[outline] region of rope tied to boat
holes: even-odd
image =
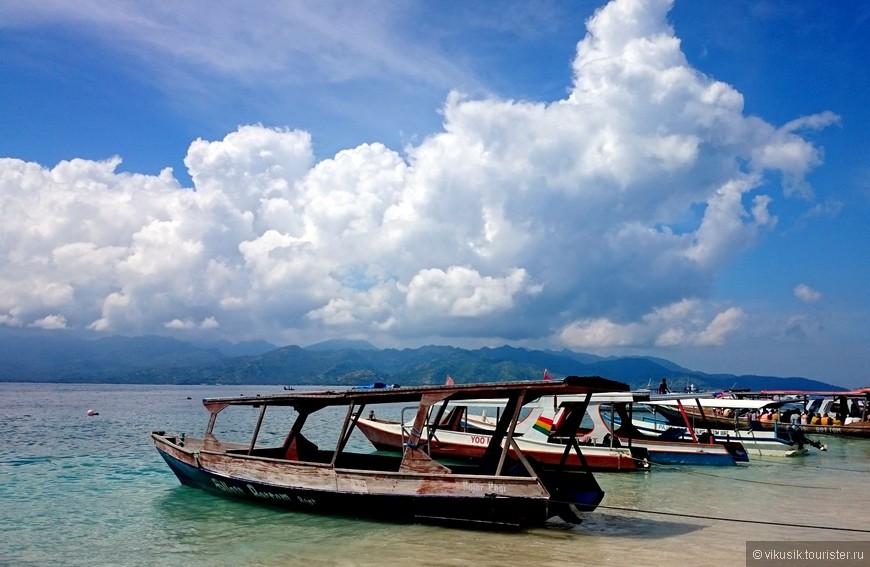
[[[657,469],[679,471],[688,474],[717,478],[752,484],[756,484],[780,486],[782,482],[771,482],[756,480],[735,478],[735,477],[693,470],[686,470],[685,465],[670,465],[658,463],[634,457],[626,457],[642,463],[646,462],[650,465],[648,470]],[[796,488],[827,490],[842,490],[842,487],[830,486],[802,485],[789,485]],[[833,467],[816,467],[821,469],[840,470],[850,472],[867,472],[862,470],[845,469],[841,469]],[[787,464],[776,460],[770,460],[765,462],[765,466],[773,466]],[[761,465],[755,464],[756,467]]]
[[[804,528],[831,531],[862,533],[870,534],[870,529],[853,528],[834,526],[825,526],[805,524],[775,522],[771,521],[757,520],[711,516],[673,512],[639,509],[615,506],[600,505],[596,508],[612,510],[686,518],[708,520],[712,520],[735,523],[742,523],[783,527]]]

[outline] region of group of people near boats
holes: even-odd
[[[745,414],[751,427],[754,422],[780,422],[788,425],[788,433],[799,449],[803,449],[804,443],[821,450],[827,450],[826,446],[807,437],[800,425],[834,425],[834,418],[827,416],[821,416],[817,413],[811,414],[805,410],[793,409],[787,410],[781,413],[775,407],[759,410],[751,410]],[[722,410],[718,409],[713,410],[725,417],[731,417],[732,410],[728,408]]]
[[[795,425],[807,425],[838,426],[862,420],[859,418],[851,417],[847,417],[844,423],[838,417],[809,412],[807,410],[791,409],[781,412],[773,407],[759,411],[753,410],[744,415],[750,423],[755,422],[777,422]],[[722,410],[717,408],[713,412],[724,417],[734,417],[730,408],[726,408]]]

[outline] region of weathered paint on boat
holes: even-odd
[[[620,472],[649,470],[648,452],[641,448],[615,448],[580,444],[580,452],[586,463],[581,462],[579,455],[572,451],[566,452],[564,444],[548,442],[544,436],[543,440],[529,440],[531,434],[527,433],[520,437],[515,437],[514,441],[526,456],[545,467],[558,465],[565,457],[564,466],[575,468],[587,466],[594,472]],[[492,437],[485,431],[470,432],[464,431],[454,431],[439,427],[431,440],[427,442],[426,451],[434,457],[477,459],[482,457]],[[401,425],[398,421],[360,418],[358,427],[375,447],[382,450],[399,450],[403,444]],[[514,455],[515,451],[511,449],[510,455]]]
[[[429,521],[507,527],[537,526],[556,516],[569,521],[580,521],[579,513],[596,509],[604,494],[590,471],[560,467],[537,471],[519,451],[515,462],[503,447],[509,446],[522,404],[547,393],[588,394],[594,391],[626,390],[627,385],[595,377],[588,378],[570,377],[562,382],[519,382],[495,384],[400,388],[386,390],[306,392],[268,396],[206,399],[203,404],[212,413],[203,438],[151,433],[157,450],[182,484],[217,494],[313,512],[408,521]],[[433,460],[419,447],[419,431],[399,457],[347,451],[345,446],[366,405],[418,402],[417,425],[434,405],[456,399],[488,397],[508,398],[509,403],[482,458],[471,464],[449,467]],[[218,414],[228,407],[237,405],[258,407],[261,411],[249,445],[222,442],[212,433]],[[323,408],[345,405],[347,412],[334,450],[322,450],[302,434],[307,417]],[[255,442],[267,407],[289,407],[299,414],[281,447],[261,447]]]

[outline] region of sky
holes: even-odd
[[[305,345],[336,338],[363,339],[386,349],[438,344],[472,348],[503,345],[584,352],[607,356],[656,356],[705,372],[808,377],[843,386],[870,386],[870,104],[870,0],[649,0],[505,2],[263,1],[256,6],[226,1],[47,0],[37,3],[0,0],[0,327],[114,335],[160,334],[191,341],[230,340]]]

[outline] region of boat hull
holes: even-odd
[[[791,442],[776,438],[773,431],[767,432],[755,432],[751,431],[743,432],[731,429],[711,429],[712,434],[717,440],[726,444],[734,442],[742,446],[742,450],[747,457],[745,461],[752,457],[792,457],[797,449]],[[674,427],[670,424],[653,421],[634,419],[633,424],[638,430],[647,434],[660,434]],[[688,431],[682,437],[688,437]]]
[[[860,422],[846,425],[832,425],[828,426],[824,425],[801,424],[800,427],[808,434],[817,434],[839,436],[866,438],[870,439],[870,422]],[[761,424],[762,429],[770,431],[774,431],[774,425],[769,422],[756,422]],[[787,427],[788,424],[779,423],[776,427]]]
[[[580,450],[590,470],[597,472],[623,472],[649,469],[647,452],[641,448],[614,448],[580,444]],[[439,429],[434,437],[428,444],[428,453],[437,458],[451,458],[478,459],[482,457],[491,439],[486,433],[468,433]],[[401,450],[403,442],[400,423],[392,421],[364,419],[359,419],[357,426],[377,449],[394,451]],[[521,436],[513,439],[524,455],[545,468],[558,465],[562,462],[566,447],[562,444],[528,440]],[[564,465],[579,470],[584,467],[575,451],[569,449]],[[512,450],[508,453],[514,458],[516,452]]]
[[[749,457],[745,449],[739,442],[714,438],[713,442],[681,437],[684,430],[669,425],[660,430],[653,429],[651,424],[633,419],[627,420],[628,427],[622,426],[622,419],[617,415],[611,415],[611,411],[598,406],[589,410],[595,425],[594,431],[616,436],[622,446],[641,447],[647,449],[651,463],[669,465],[718,466],[731,466],[749,462]]]
[[[572,510],[561,510],[562,502],[572,501],[577,512],[596,508],[603,497],[603,492],[591,476],[592,485],[574,482],[567,478],[557,482],[552,497],[541,482],[531,478],[411,473],[382,473],[363,470],[347,470],[317,463],[282,462],[276,459],[263,459],[203,450],[187,451],[169,438],[153,435],[156,449],[182,484],[218,495],[308,512],[408,522],[429,522],[501,528],[519,528],[543,525],[552,516],[567,514]]]
[[[719,445],[706,446],[702,444],[684,444],[684,446],[677,446],[673,443],[622,439],[622,443],[644,448],[648,451],[650,461],[655,464],[664,465],[718,466],[734,466],[737,462],[733,455],[725,448]]]

